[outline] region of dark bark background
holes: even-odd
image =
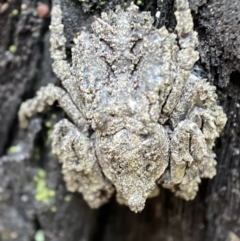
[[[50,14],[38,11],[39,4],[47,4],[50,12],[51,4],[50,0],[41,0],[41,3],[36,0],[0,0],[0,157],[0,226],[0,241],[12,240],[23,241],[114,241],[148,240],[153,241],[240,241],[240,0],[191,0],[190,5],[194,19],[195,28],[199,35],[200,42],[199,49],[201,59],[197,64],[202,70],[202,75],[217,87],[220,102],[229,118],[224,131],[216,144],[215,150],[217,154],[217,175],[211,180],[203,180],[195,200],[187,202],[176,197],[167,190],[161,189],[160,196],[148,200],[144,211],[139,214],[135,214],[126,207],[116,203],[114,198],[107,204],[98,210],[91,210],[83,200],[81,194],[72,194],[66,191],[61,172],[61,167],[56,158],[51,154],[50,139],[52,127],[64,114],[57,105],[32,120],[27,131],[20,131],[18,127],[17,111],[21,102],[33,96],[38,88],[50,82],[58,84],[58,80],[52,72],[49,50],[49,32]],[[68,53],[72,43],[73,36],[84,28],[89,28],[94,16],[98,16],[102,12],[113,8],[119,4],[123,6],[131,1],[117,0],[109,0],[105,1],[97,0],[62,0],[62,5],[64,16],[65,33],[68,41],[67,46]],[[169,31],[174,31],[176,21],[173,14],[174,10],[174,0],[136,0],[141,10],[151,11],[154,16],[159,9],[161,13],[160,19],[155,22],[157,27],[166,26]]]

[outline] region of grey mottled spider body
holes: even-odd
[[[54,4],[52,11],[51,34],[51,55],[53,59],[53,70],[60,79],[65,90],[51,85],[41,88],[37,93],[36,97],[23,103],[19,112],[20,123],[23,127],[27,125],[27,118],[31,117],[34,113],[42,111],[47,104],[52,104],[56,99],[74,123],[65,119],[61,121],[54,127],[52,147],[62,164],[62,168],[67,187],[71,191],[80,191],[91,207],[96,208],[108,201],[116,188],[117,194],[117,200],[121,203],[127,204],[132,211],[139,212],[144,208],[145,200],[156,193],[158,183],[165,187],[170,189],[177,195],[187,200],[193,199],[196,195],[201,178],[212,178],[216,173],[216,162],[212,148],[216,139],[226,123],[226,116],[216,102],[215,87],[190,73],[193,66],[200,56],[195,49],[198,43],[197,34],[193,29],[193,23],[187,0],[176,0],[177,35],[168,32],[165,27],[157,30],[153,25],[153,20],[149,12],[139,13],[138,8],[133,4],[125,11],[118,7],[115,12],[104,13],[92,25],[93,33],[83,32],[74,39],[75,45],[72,49],[72,64],[66,62],[64,28],[61,22],[62,15],[60,5]],[[89,128],[94,130],[94,134],[89,134]]]

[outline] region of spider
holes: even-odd
[[[193,21],[187,0],[175,0],[175,14],[177,22],[176,33],[169,33],[165,27],[157,29],[152,25],[154,21],[149,12],[139,12],[138,7],[132,3],[125,11],[119,5],[115,11],[104,12],[92,24],[92,32],[82,32],[74,40],[71,63],[67,61],[65,50],[64,26],[62,22],[62,13],[60,3],[56,0],[53,4],[51,26],[50,50],[53,61],[53,70],[61,82],[63,89],[51,84],[41,88],[33,99],[28,100],[21,105],[19,112],[20,127],[25,128],[28,124],[28,119],[38,112],[42,112],[46,105],[52,105],[56,100],[70,119],[62,119],[55,125],[52,137],[52,149],[62,164],[62,170],[67,189],[72,192],[79,191],[91,208],[97,208],[108,201],[116,189],[116,198],[119,203],[128,205],[133,212],[143,211],[146,199],[158,193],[158,184],[173,191],[177,195],[189,201],[196,196],[201,178],[212,178],[216,173],[215,155],[212,150],[215,140],[220,134],[226,122],[226,117],[221,106],[217,106],[217,97],[214,86],[191,72],[200,54],[195,49],[198,44],[197,32],[193,31]]]

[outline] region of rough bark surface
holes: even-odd
[[[201,0],[191,0],[190,4],[195,23],[195,28],[199,35],[200,41],[199,51],[201,58],[198,64],[202,69],[202,75],[206,77],[217,86],[220,103],[223,107],[228,118],[228,122],[222,135],[218,140],[215,149],[217,156],[217,175],[211,180],[204,180],[200,186],[200,190],[195,200],[186,202],[176,197],[169,191],[162,189],[159,197],[148,200],[145,208],[141,214],[133,214],[127,207],[118,205],[114,199],[108,204],[97,210],[91,210],[83,200],[81,194],[71,194],[67,192],[61,174],[61,168],[55,156],[51,154],[50,141],[52,127],[64,114],[56,104],[47,113],[32,120],[28,129],[24,132],[18,129],[17,111],[21,102],[33,96],[39,87],[48,83],[58,83],[57,79],[52,72],[49,51],[49,17],[41,18],[37,11],[38,4],[37,0],[13,0],[9,1],[1,0],[0,5],[0,155],[0,224],[0,240],[37,241],[44,240],[65,241],[96,240],[100,241],[145,240],[157,241],[161,240],[178,241],[198,240],[217,241],[240,241],[240,126],[239,122],[240,114],[240,4],[239,0],[221,0],[217,1]],[[72,44],[73,36],[84,28],[89,28],[94,16],[98,16],[102,10],[114,9],[117,4],[123,5],[131,1],[115,0],[104,1],[94,0],[79,1],[75,0],[62,0],[64,15],[65,35],[67,39],[67,54]],[[154,16],[157,10],[161,11],[160,19],[155,22],[158,27],[165,25],[169,31],[173,31],[176,23],[173,13],[175,3],[171,0],[137,1],[141,10],[151,11]],[[41,1],[51,7],[51,1]]]

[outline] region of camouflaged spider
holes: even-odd
[[[153,26],[153,19],[149,12],[139,12],[138,7],[133,4],[125,11],[118,6],[114,12],[102,13],[101,18],[95,20],[92,24],[92,32],[83,32],[74,39],[71,64],[66,59],[64,29],[60,4],[56,0],[53,5],[51,27],[51,54],[53,61],[53,70],[61,81],[63,89],[50,84],[40,89],[35,97],[23,103],[19,111],[19,119],[22,127],[26,127],[28,119],[37,112],[43,111],[46,105],[50,105],[57,101],[72,121],[64,119],[55,125],[52,137],[52,149],[62,164],[62,169],[68,190],[81,192],[84,198],[92,208],[96,208],[107,202],[116,189],[118,202],[129,205],[131,210],[138,212],[144,208],[146,199],[157,193],[157,183],[172,190],[175,194],[187,200],[193,199],[196,195],[201,178],[212,178],[216,172],[216,162],[212,148],[216,139],[226,123],[226,117],[221,107],[217,105],[215,88],[202,79],[190,73],[200,55],[195,49],[198,43],[197,33],[193,29],[193,21],[187,0],[176,0],[176,10],[175,15],[177,20],[176,33],[169,33],[165,27],[157,29]]]

